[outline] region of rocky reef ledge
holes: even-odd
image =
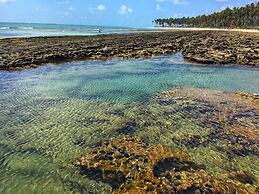
[[[173,31],[169,32],[154,32],[118,35],[80,36],[54,37],[22,38],[4,39],[0,40],[0,69],[11,70],[16,70],[36,67],[43,64],[50,63],[58,63],[68,61],[90,59],[131,58],[151,57],[166,54],[173,54],[177,52],[182,51],[184,58],[190,61],[209,64],[228,64],[232,63],[259,67],[259,35],[256,33],[230,32],[220,32],[203,31],[199,32],[191,31]]]
[[[256,189],[246,184],[251,178],[243,172],[237,172],[219,177],[213,177],[203,170],[203,167],[198,165],[191,161],[189,156],[187,153],[180,151],[174,151],[160,145],[147,145],[140,141],[140,140],[128,137],[120,137],[120,138],[112,140],[108,142],[104,142],[93,151],[84,156],[76,163],[80,167],[81,173],[89,177],[99,178],[103,181],[112,185],[115,193],[139,194],[144,193],[223,193],[257,193]]]

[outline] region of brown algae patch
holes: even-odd
[[[199,166],[190,160],[189,154],[179,151],[173,151],[161,145],[148,145],[137,139],[126,137],[120,137],[110,141],[104,142],[92,151],[81,158],[77,163],[80,168],[82,174],[89,176],[98,175],[103,181],[112,185],[114,189],[114,193],[198,193],[255,193],[254,189],[249,187],[237,180],[239,179],[246,183],[246,180],[253,181],[253,179],[241,173],[232,174],[230,178],[222,176],[222,178],[218,178],[211,176],[207,173]]]

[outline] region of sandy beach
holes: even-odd
[[[169,27],[152,27],[152,29],[164,30],[175,31],[215,31],[232,32],[244,32],[255,33],[259,33],[259,30],[255,29],[234,29],[218,28],[185,28]]]

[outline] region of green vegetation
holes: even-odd
[[[241,8],[234,7],[233,9],[227,8],[224,10],[220,12],[216,12],[212,14],[208,15],[202,15],[195,17],[172,18],[162,19],[157,19],[152,22],[156,22],[156,25],[162,26],[189,27],[201,27],[224,28],[224,27],[231,28],[256,28],[256,26],[258,30],[259,22],[259,3],[253,3],[249,4],[244,7],[239,7]]]

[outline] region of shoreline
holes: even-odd
[[[256,29],[240,29],[236,28],[232,29],[222,28],[192,28],[194,27],[186,28],[188,27],[184,28],[170,27],[152,27],[151,29],[165,30],[168,31],[213,31],[230,32],[242,32],[255,33],[259,33],[259,28],[258,30]]]
[[[207,31],[171,30],[162,32],[152,32],[125,34],[115,34],[91,36],[70,36],[48,37],[18,38],[0,39],[0,70],[19,70],[32,68],[49,63],[58,63],[81,60],[94,59],[101,59],[103,60],[115,58],[122,58],[126,59],[135,58],[144,58],[169,54],[174,54],[177,52],[182,52],[184,59],[193,62],[208,64],[232,64],[247,65],[253,67],[259,67],[259,50],[257,47],[259,41],[259,37],[257,33],[232,32],[224,31]]]

